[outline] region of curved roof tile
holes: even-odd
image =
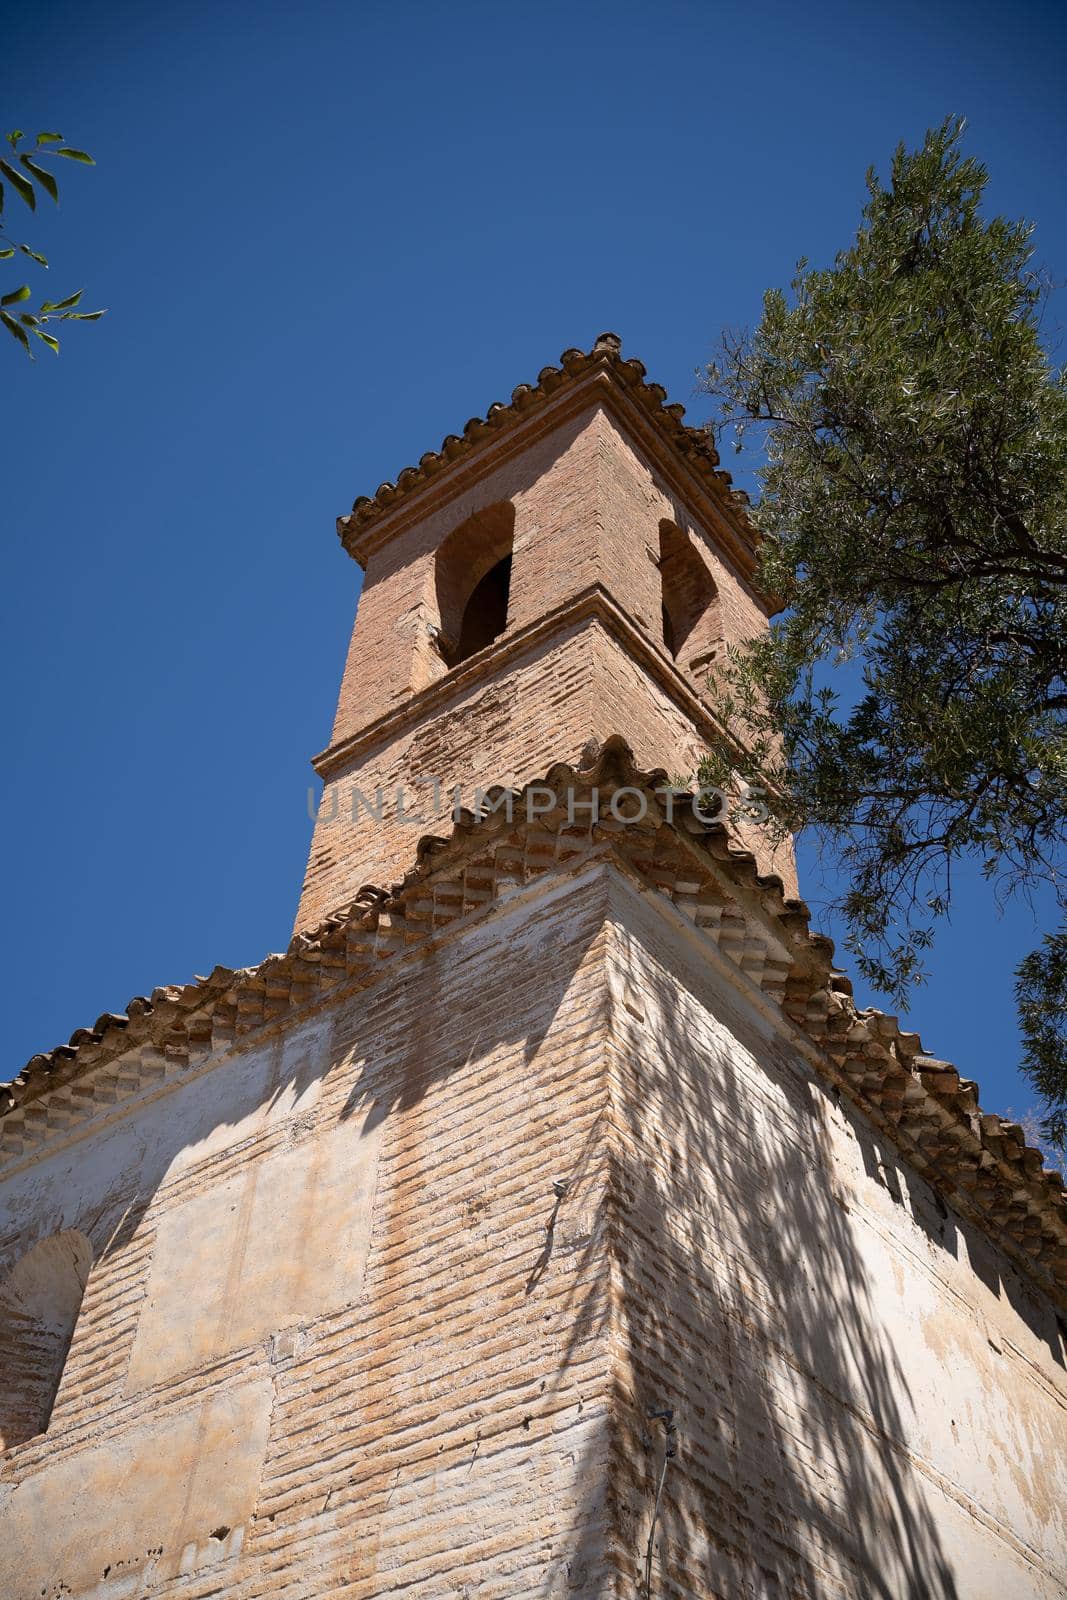
[[[558,367],[543,367],[534,385],[520,384],[513,391],[509,402],[490,405],[484,418],[474,417],[466,423],[462,436],[448,435],[438,451],[424,452],[417,465],[402,468],[394,482],[384,481],[373,495],[356,497],[350,514],[337,518],[338,535],[348,550],[354,538],[407,494],[425,485],[433,476],[468,454],[485,439],[516,424],[522,416],[597,369],[609,372],[663,432],[671,444],[739,525],[751,544],[756,542],[756,531],[747,518],[748,495],[733,486],[730,474],[722,468],[709,430],[684,423],[685,406],[668,402],[666,392],[659,384],[646,382],[646,368],[637,358],[622,358],[620,336],[608,331],[600,335],[589,352],[569,348],[561,354]]]
[[[234,1039],[324,995],[341,982],[372,982],[380,964],[460,917],[485,911],[484,894],[468,905],[464,886],[472,866],[504,885],[562,869],[588,855],[591,844],[612,839],[621,859],[714,939],[721,952],[751,977],[810,1040],[819,1068],[962,1214],[991,1234],[1012,1257],[1067,1305],[1067,1196],[1061,1173],[1047,1169],[1016,1123],[981,1112],[975,1084],[947,1062],[925,1053],[920,1036],[902,1029],[896,1017],[855,1007],[849,978],[832,970],[833,944],[810,929],[806,903],[786,898],[779,878],[759,873],[752,853],[736,847],[722,823],[705,823],[688,797],[674,793],[672,819],[655,793],[666,785],[666,773],[639,771],[624,739],[614,735],[578,770],[560,762],[516,797],[553,787],[561,799],[554,815],[539,812],[532,848],[556,831],[548,853],[527,861],[517,841],[524,832],[497,809],[480,816],[461,812],[448,838],[423,837],[409,873],[390,889],[369,884],[313,931],[295,935],[286,952],[244,969],[215,968],[209,976],[131,999],[125,1014],[106,1013],[54,1050],[33,1056],[14,1081],[0,1088],[0,1122],[21,1112],[45,1127],[50,1094],[148,1045],[180,1065],[227,1048]],[[569,826],[565,793],[574,787],[646,791],[649,820],[633,827],[604,818],[582,831]],[[704,886],[692,893],[695,874]]]

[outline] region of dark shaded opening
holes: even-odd
[[[22,1257],[0,1285],[0,1449],[7,1449],[44,1432],[48,1427],[75,1328],[92,1259],[90,1242],[76,1230],[68,1230],[41,1241]]]
[[[436,649],[447,667],[452,667],[493,642],[504,631],[507,619],[515,512],[510,502],[497,502],[476,512],[450,532],[438,549],[434,566],[434,584],[437,613]]]
[[[676,646],[673,626],[666,602],[662,606],[662,630],[664,642],[672,657],[676,655]]]
[[[512,558],[509,554],[496,563],[477,583],[464,609],[455,659],[456,664],[487,646],[504,632],[506,627]]]
[[[716,586],[691,540],[674,524],[664,519],[659,528],[659,567],[662,583],[662,631],[665,648],[676,660],[684,653],[687,660],[718,632],[717,597]]]

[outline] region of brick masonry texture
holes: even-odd
[[[540,772],[554,757],[575,762],[590,738],[601,741],[623,725],[641,765],[662,767],[672,775],[693,773],[703,746],[697,725],[648,675],[621,641],[593,617],[561,628],[485,678],[479,671],[456,683],[446,702],[433,704],[414,722],[368,746],[365,753],[329,779],[320,808],[298,926],[313,926],[333,908],[350,900],[364,883],[391,884],[410,863],[420,834],[449,832],[450,815],[433,818],[433,777],[444,785],[446,808],[451,785],[458,785],[469,807],[476,785],[519,784]],[[790,891],[796,891],[795,869],[790,847],[772,849],[762,845],[762,866],[779,872]],[[381,823],[371,821],[363,799],[354,799],[355,791],[372,803],[379,788],[384,792]],[[410,814],[399,815],[394,793],[399,785],[411,797]]]
[[[345,540],[368,571],[329,750],[316,761],[326,783],[294,939],[285,955],[142,997],[26,1066],[0,1109],[0,1595],[33,1600],[818,1600],[1053,1600],[1067,1591],[1062,1455],[1067,1415],[1067,1212],[1062,1185],[1003,1119],[983,1115],[971,1084],[881,1013],[859,1013],[796,892],[791,852],[653,806],[641,828],[548,815],[538,823],[350,821],[351,788],[522,782],[651,787],[650,768],[686,774],[718,724],[705,684],[707,648],[764,627],[737,503],[665,398],[605,340],[557,369],[344,519]],[[514,538],[507,627],[492,645],[453,666],[441,645],[466,591]],[[663,637],[664,549],[694,595],[715,594],[677,660]]]
[[[449,498],[442,483],[424,513],[401,527],[370,555],[331,742],[338,744],[422,686],[415,644],[427,622],[437,621],[432,557],[449,532],[483,509],[506,501],[515,508],[514,563],[508,618],[509,631],[533,623],[593,582],[600,582],[641,629],[659,640],[661,600],[657,566],[659,520],[671,519],[698,544],[720,591],[724,638],[746,639],[765,626],[766,613],[750,585],[726,560],[712,530],[701,525],[681,499],[664,484],[636,441],[627,438],[601,403],[593,401],[587,411],[567,419],[501,465],[488,469],[475,485]]]
[[[727,986],[684,928],[670,923],[626,884],[612,892],[608,962],[613,999],[609,1068],[617,1144],[617,1252],[613,1252],[623,1405],[616,1459],[625,1593],[637,1593],[639,1551],[661,1444],[647,1413],[673,1405],[681,1437],[657,1545],[663,1595],[1045,1596],[1062,1584],[1067,1525],[1058,1488],[1066,1399],[1061,1331],[1049,1306],[797,1058],[779,1029]]]
[[[75,1148],[52,1152],[2,1185],[7,1243],[59,1220],[88,1231],[97,1257],[48,1434],[8,1454],[1,1562],[5,1595],[122,1592],[264,1595],[448,1594],[476,1582],[479,1594],[567,1593],[582,1562],[593,1594],[604,1540],[609,1380],[606,1251],[603,1233],[606,985],[602,882],[520,909],[418,963],[422,1003],[413,1013],[410,971],[320,1015],[291,1041],[258,1044],[242,1064],[246,1101],[233,1104],[226,1063],[175,1090],[183,1108],[152,1100],[108,1119]],[[355,1264],[346,1291],[317,1269],[341,1218],[319,1206],[322,1146],[339,1138],[377,1144],[365,1277]],[[202,1287],[171,1306],[173,1344],[153,1384],[137,1361],[139,1329],[151,1314],[154,1260],[165,1228],[182,1234]],[[273,1247],[279,1274],[316,1279],[327,1306],[247,1338],[242,1264]],[[305,1204],[277,1214],[253,1201],[281,1153],[300,1152],[309,1174]],[[237,1440],[201,1434],[203,1410],[229,1396]],[[574,1181],[542,1265],[557,1172]],[[242,1213],[231,1230],[210,1222],[207,1211],[220,1192]],[[147,1473],[155,1487],[149,1504],[127,1494]],[[121,1530],[114,1529],[114,1495],[129,1507]],[[212,1463],[227,1450],[225,1477]]]
[[[160,1092],[152,1085],[0,1172],[4,1257],[19,1256],[42,1234],[75,1227],[91,1238],[95,1259],[50,1428],[4,1456],[0,1564],[6,1595],[369,1596],[620,1596],[638,1594],[663,1439],[649,1412],[672,1406],[681,1442],[664,1484],[653,1567],[656,1596],[1057,1596],[1067,1573],[1058,1465],[1067,1388],[1054,1310],[983,1237],[945,1206],[812,1071],[786,1018],[665,901],[652,901],[613,866],[550,873],[388,968],[374,985],[257,1032]],[[169,1304],[175,1340],[146,1368],[143,1329],[158,1325],[163,1234],[185,1240],[185,1285]],[[277,1209],[256,1201],[295,1154],[308,1181]],[[322,1186],[339,1141],[352,1182],[331,1201]],[[249,1284],[277,1323],[249,1314]],[[273,1250],[278,1283],[253,1270]]]
[[[312,926],[367,882],[387,883],[408,863],[417,834],[411,824],[371,827],[363,810],[359,827],[350,825],[352,788],[369,794],[433,777],[468,792],[477,784],[527,780],[557,758],[574,759],[588,740],[624,730],[642,764],[689,777],[716,724],[706,671],[672,661],[663,643],[661,578],[658,567],[660,521],[669,520],[683,532],[717,588],[715,631],[722,642],[740,642],[766,628],[766,612],[752,588],[599,402],[486,473],[475,486],[416,517],[370,556],[340,695],[331,748],[319,765],[328,775],[296,926]],[[434,555],[453,529],[501,501],[515,507],[514,556],[507,631],[497,645],[451,673],[433,653],[430,630],[440,622],[434,586]],[[576,628],[574,608],[596,594],[617,619],[611,641],[597,628]],[[788,845],[772,849],[756,836],[745,841],[796,892],[795,865]]]

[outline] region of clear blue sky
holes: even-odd
[[[698,418],[693,376],[722,326],[754,320],[764,286],[786,281],[798,255],[823,263],[853,234],[866,169],[952,112],[970,118],[970,147],[991,166],[991,204],[1037,220],[1039,256],[1058,277],[1067,274],[1064,192],[1067,12],[1053,5],[632,3],[260,5],[43,4],[7,14],[0,80],[6,127],[57,129],[98,158],[95,172],[67,165],[61,212],[34,223],[56,296],[82,286],[107,319],[69,330],[58,362],[45,349],[32,369],[6,340],[4,451],[6,763],[3,834],[7,1071],[136,994],[223,963],[246,964],[287,943],[308,842],[308,757],[327,741],[359,575],[335,541],[334,516],[559,355],[609,327]],[[1032,1098],[1016,1077],[1011,968],[1036,937],[1024,908],[998,919],[983,888],[961,881],[959,909],[911,1015],[930,1047],[979,1080],[988,1107],[1022,1109]]]

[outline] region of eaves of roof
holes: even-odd
[[[107,1104],[140,1091],[144,1081],[199,1065],[288,1017],[374,982],[387,966],[459,922],[491,914],[495,905],[539,879],[572,872],[599,858],[611,859],[648,889],[658,892],[715,945],[740,984],[752,984],[793,1025],[795,1042],[812,1068],[841,1090],[958,1212],[986,1232],[1057,1302],[1067,1307],[1067,1197],[1061,1173],[1047,1169],[1016,1123],[982,1112],[975,1083],[925,1051],[919,1038],[883,1012],[856,1009],[848,979],[832,969],[832,942],[811,930],[808,906],[785,896],[780,878],[760,874],[753,855],[734,846],[722,824],[704,822],[690,796],[673,795],[669,815],[663,797],[667,774],[639,771],[624,740],[615,735],[578,771],[562,763],[518,793],[480,817],[462,813],[448,837],[420,840],[412,869],[390,889],[370,885],[313,931],[296,935],[285,952],[246,969],[219,968],[190,984],[160,988],[73,1034],[68,1043],[31,1058],[12,1083],[0,1087],[0,1148],[16,1157],[42,1135],[61,1131],[94,1112],[97,1097]],[[614,821],[607,807],[618,788],[646,795],[646,819],[636,824]],[[526,796],[554,789],[559,803],[533,825],[525,824]],[[601,819],[594,823],[585,803],[597,789]],[[488,794],[489,805],[503,801],[506,790]]]
[[[723,470],[709,430],[684,423],[685,406],[668,402],[666,392],[659,384],[646,382],[646,368],[637,358],[622,358],[620,337],[610,332],[599,336],[589,353],[570,348],[561,354],[558,366],[543,367],[534,384],[520,384],[513,391],[509,402],[491,404],[485,416],[469,419],[460,435],[448,435],[439,450],[426,452],[415,465],[404,468],[394,481],[383,482],[372,496],[357,497],[349,514],[337,518],[338,534],[348,553],[365,566],[379,523],[449,469],[471,461],[485,444],[498,442],[550,405],[556,405],[572,391],[591,388],[590,379],[604,378],[639,414],[671,456],[687,471],[714,503],[743,567],[752,568],[759,534],[747,515],[748,495],[734,487],[729,473]]]

